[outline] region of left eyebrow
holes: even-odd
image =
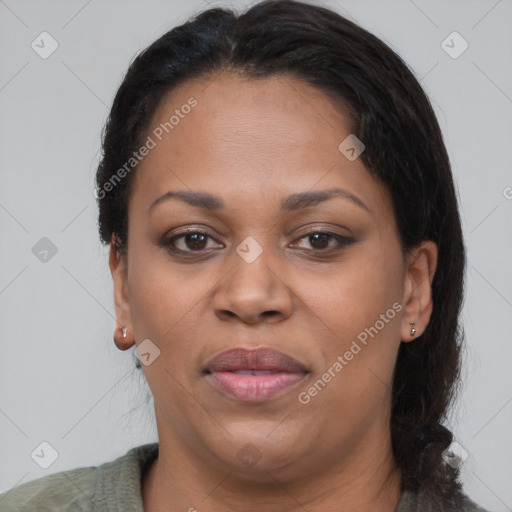
[[[320,203],[336,197],[349,200],[349,201],[370,213],[372,213],[366,204],[358,197],[345,189],[337,188],[333,188],[329,189],[316,191],[311,191],[293,194],[282,201],[281,209],[288,212],[298,210],[307,207],[314,206]]]
[[[349,201],[370,213],[371,211],[362,200],[347,190],[339,188],[332,188],[324,190],[295,193],[282,200],[281,205],[281,210],[289,212],[299,210],[303,208],[314,206],[333,198],[338,197]],[[224,202],[221,198],[205,192],[191,191],[174,191],[170,190],[155,200],[150,206],[148,210],[148,216],[158,204],[171,199],[176,199],[186,203],[194,207],[210,210],[218,210],[226,208]]]

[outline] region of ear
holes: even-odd
[[[109,261],[109,265],[113,280],[114,290],[114,298],[116,317],[116,323],[114,333],[114,341],[117,347],[121,350],[128,350],[135,342],[132,328],[129,301],[127,278],[127,257],[119,251],[116,235],[114,234],[111,239],[110,246]],[[123,337],[122,329],[127,328],[127,337]]]
[[[431,287],[434,276],[436,270],[438,253],[437,246],[434,242],[428,240],[422,242],[407,253],[402,302],[404,306],[401,329],[401,341],[408,342],[419,337],[424,331],[429,322],[433,308],[432,293]],[[417,329],[415,333],[411,336],[411,328]],[[413,326],[410,322],[414,322]]]

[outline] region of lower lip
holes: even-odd
[[[306,375],[305,373],[297,373],[279,372],[250,375],[238,374],[234,372],[226,371],[214,372],[207,375],[207,380],[220,392],[240,401],[249,402],[260,402],[272,399],[283,392],[284,390],[288,390],[297,385]]]

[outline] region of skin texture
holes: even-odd
[[[400,474],[392,457],[389,422],[392,379],[398,348],[423,332],[432,312],[431,285],[437,258],[436,244],[426,241],[407,254],[402,253],[389,193],[366,170],[359,158],[350,162],[337,147],[351,133],[349,120],[322,92],[296,79],[284,76],[252,81],[227,71],[185,83],[165,96],[150,125],[156,128],[193,96],[199,103],[138,165],[129,205],[128,256],[119,255],[111,243],[110,266],[113,278],[117,321],[116,344],[122,351],[149,338],[160,349],[160,356],[143,369],[154,398],[160,453],[141,484],[145,511],[209,511],[242,510],[250,504],[250,511],[316,511],[355,510],[394,511],[400,497]],[[263,403],[243,403],[224,396],[210,386],[201,372],[208,359],[232,347],[272,347],[300,361],[310,372],[294,389]],[[364,329],[374,325],[396,302],[402,309],[306,404],[299,403],[298,394],[307,390],[346,352]],[[344,188],[363,202],[368,210],[345,198],[336,198],[289,213],[280,211],[281,201],[291,194],[332,188]],[[150,204],[169,190],[210,192],[223,200],[226,208],[212,212],[174,199],[162,202],[147,215]],[[184,237],[174,243],[187,254],[174,254],[158,242],[183,232],[191,226],[211,238],[196,240]],[[235,250],[249,236],[256,240],[264,252],[249,264]],[[334,238],[317,240],[307,237],[323,229],[355,240],[341,247]],[[237,456],[250,442],[258,460],[251,465]],[[411,337],[409,321],[415,321],[416,335]],[[122,338],[119,327],[127,327],[127,339]]]

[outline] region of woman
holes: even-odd
[[[328,9],[289,0],[263,1],[239,16],[225,9],[210,9],[162,36],[136,58],[119,88],[104,132],[103,154],[96,176],[101,240],[109,245],[118,326],[114,335],[116,346],[124,351],[135,345],[154,399],[159,442],[133,448],[125,456],[96,468],[81,468],[48,476],[12,489],[0,499],[1,510],[218,511],[248,509],[252,511],[483,511],[464,494],[458,481],[458,463],[450,454],[451,434],[442,424],[458,383],[461,330],[459,323],[465,260],[460,220],[450,165],[438,123],[425,93],[402,60],[378,38]]]

